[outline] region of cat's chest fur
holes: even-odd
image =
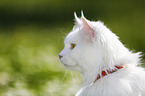
[[[93,84],[88,85],[84,86],[79,90],[75,96],[143,96],[144,92],[143,92],[142,88],[144,88],[145,82],[143,78],[145,78],[144,74],[145,74],[144,70],[134,66],[126,66],[128,67],[121,70],[119,70],[119,71],[104,77],[98,80]],[[136,82],[137,79],[141,80],[139,81],[141,82]],[[142,74],[139,73],[142,72]],[[141,77],[142,75],[143,77]],[[141,85],[142,84],[144,85]]]

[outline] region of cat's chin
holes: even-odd
[[[73,65],[63,64],[64,66],[67,70],[71,70],[80,71],[80,70],[77,65],[78,64]]]
[[[65,62],[62,60],[59,61],[64,65],[64,67],[68,70],[72,70],[81,72],[81,68],[79,66],[76,62],[66,62],[65,60]]]
[[[75,65],[63,64],[66,69],[69,70],[74,70]]]
[[[77,65],[75,64],[70,64],[68,61],[67,63],[63,61],[60,62],[63,64],[66,69],[72,69]]]

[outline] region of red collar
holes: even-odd
[[[120,69],[125,68],[121,65],[116,65],[114,66],[115,68],[111,70],[107,69],[106,71],[102,71],[101,76],[100,75],[99,73],[98,75],[94,82],[95,82],[99,79],[109,74],[111,74],[115,72]]]

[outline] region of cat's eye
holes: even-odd
[[[71,49],[75,48],[76,44],[71,44]]]

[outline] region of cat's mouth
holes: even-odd
[[[72,65],[67,64],[60,60],[62,64],[66,67],[70,66]]]
[[[73,62],[74,63],[68,62],[66,62],[65,60],[65,62],[61,60],[60,60],[64,67],[68,70],[72,70],[81,71],[81,69],[79,65],[77,64],[79,63]]]
[[[73,66],[72,65],[64,64],[63,62],[64,67],[68,70],[72,70]]]
[[[66,67],[73,67],[75,65],[65,64],[64,63],[62,64]]]
[[[72,65],[64,63],[62,63],[66,69],[70,70],[74,70],[74,69],[76,66],[76,64]]]
[[[77,63],[75,62],[70,62],[60,59],[60,61],[66,69],[71,70],[75,70],[77,66]]]
[[[65,62],[67,61],[60,60],[61,63],[65,66],[74,66],[76,64],[70,64],[70,62]]]

